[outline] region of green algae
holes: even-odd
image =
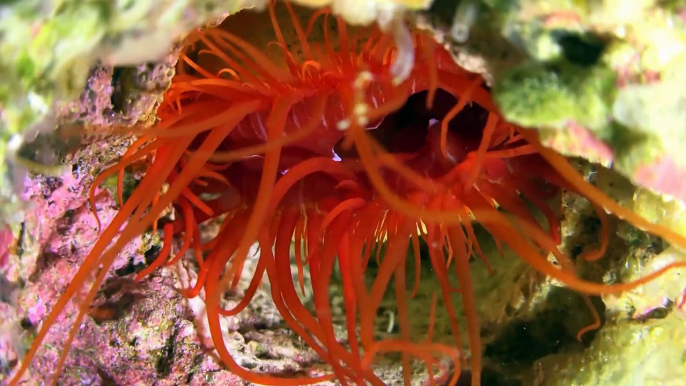
[[[637,189],[634,194],[632,210],[639,215],[652,222],[661,225],[686,237],[686,219],[683,214],[686,210],[686,205],[679,200],[666,197],[655,193],[647,189]]]
[[[589,68],[563,62],[544,64],[530,62],[506,71],[496,78],[494,86],[494,97],[504,115],[513,122],[526,127],[534,127],[564,129],[570,119],[587,127],[601,130],[607,125],[609,112],[609,102],[613,100],[615,89],[615,77],[613,72],[601,66]]]
[[[542,372],[545,385],[558,386],[571,386],[634,385],[680,385],[686,376],[686,364],[682,349],[686,343],[686,331],[683,327],[684,322],[674,312],[663,319],[655,319],[647,322],[627,321],[609,323],[599,333],[590,348],[580,352],[566,353],[547,358],[540,362],[543,368],[552,370]]]

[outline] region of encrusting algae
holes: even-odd
[[[161,267],[175,264],[190,251],[199,268],[198,280],[182,294],[193,299],[204,289],[209,329],[220,360],[231,372],[254,384],[303,385],[336,378],[341,384],[385,384],[373,370],[376,357],[393,351],[400,354],[405,385],[412,383],[411,364],[418,359],[426,365],[430,383],[434,385],[433,368],[448,357],[455,368],[449,384],[456,384],[461,369],[470,368],[472,385],[481,384],[482,348],[470,262],[489,264],[474,232],[474,221],[482,225],[500,245],[505,245],[536,269],[586,296],[628,291],[686,263],[677,261],[632,282],[608,285],[590,282],[577,277],[572,259],[559,251],[559,220],[548,202],[563,188],[588,198],[606,227],[606,211],[684,248],[686,239],[667,228],[650,223],[617,204],[583,178],[565,158],[541,146],[534,132],[503,121],[481,76],[457,67],[448,53],[427,34],[412,30],[410,41],[398,40],[376,28],[351,28],[323,8],[304,21],[289,2],[270,3],[268,10],[276,38],[260,48],[249,43],[230,24],[190,33],[175,76],[158,113],[160,121],[152,128],[135,131],[138,137],[117,164],[101,173],[95,185],[117,175],[121,208],[110,224],[106,225],[87,258],[45,320],[25,358],[9,385],[17,385],[35,357],[52,323],[92,275],[97,276],[85,296],[79,299],[79,315],[68,337],[52,383],[56,384],[70,345],[107,272],[124,246],[149,228],[163,228],[163,247],[155,261],[135,277],[138,281]],[[330,375],[290,377],[255,372],[240,366],[225,345],[219,318],[239,314],[250,302],[265,274],[270,283],[272,299],[288,327],[332,367]],[[451,325],[455,344],[433,343],[433,322],[422,340],[410,335],[408,301],[417,294],[419,270],[409,279],[406,270],[408,248],[414,249],[415,269],[420,267],[419,239],[426,241],[428,255]],[[257,267],[244,299],[232,309],[221,308],[224,292],[237,286],[251,247],[256,243],[261,247]],[[377,312],[391,281],[397,304],[398,335],[380,340],[374,333]],[[340,343],[334,334],[329,286],[336,266],[340,272],[349,345]],[[124,170],[141,162],[148,165],[145,176],[125,201],[121,192]],[[469,337],[469,357],[462,350],[457,318],[451,299],[462,298]],[[392,66],[406,47],[409,43],[414,59],[409,75],[400,83]],[[305,269],[310,273],[315,310],[308,309],[299,298]],[[218,235],[208,242],[200,239],[200,225],[210,220],[222,221]],[[605,243],[585,253],[582,258],[591,261],[603,258]],[[282,30],[293,27],[298,38],[295,45],[286,41]],[[177,212],[176,220],[166,222],[160,217],[171,205]],[[299,281],[295,282],[290,268],[293,242]],[[529,203],[545,216],[545,225],[536,221]],[[277,16],[276,7],[285,7],[289,26]],[[178,235],[183,239],[181,247],[173,252],[173,238]],[[599,326],[599,317],[590,306],[596,322],[578,334]],[[454,274],[460,280],[458,289],[448,279]],[[379,265],[370,279],[370,263]],[[96,200],[91,196],[92,209],[97,217]],[[431,320],[438,311],[433,301]]]

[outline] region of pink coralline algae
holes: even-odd
[[[601,140],[593,133],[589,130],[576,122],[570,122],[565,130],[565,136],[556,136],[557,132],[545,136],[541,139],[543,144],[558,151],[562,154],[569,155],[580,155],[592,162],[603,164],[607,164],[613,161],[614,155],[612,148]]]
[[[127,247],[119,256],[78,331],[58,385],[244,385],[243,381],[225,370],[215,359],[210,341],[203,331],[204,303],[198,297],[191,303],[178,292],[180,284],[177,269],[164,269],[140,282],[133,282],[133,275],[159,250],[147,235]],[[28,193],[34,203],[34,211],[28,214],[27,221],[34,221],[28,237],[35,239],[37,254],[17,257],[6,262],[1,275],[0,290],[7,287],[12,296],[0,297],[0,385],[8,379],[41,323],[68,284],[99,234],[96,222],[87,203],[86,195],[103,153],[108,150],[112,159],[127,142],[119,143],[102,141],[83,148],[73,159],[74,167],[59,177],[36,177],[31,182]],[[322,365],[315,353],[302,347],[293,333],[280,327],[281,320],[266,290],[260,290],[257,302],[242,314],[225,320],[227,346],[236,352],[243,366],[264,371],[296,373],[305,369],[312,370]],[[43,385],[51,383],[55,366],[78,310],[76,302],[71,301],[50,331],[21,386]],[[116,214],[118,206],[110,191],[103,188],[96,191],[98,216],[105,227]],[[4,251],[15,242],[12,233],[5,229],[0,235]],[[194,266],[183,273],[195,281]],[[8,280],[5,272],[12,272],[12,280]],[[239,287],[236,300],[243,295]]]
[[[686,203],[686,167],[675,161],[674,154],[665,154],[636,167],[626,175],[637,186],[647,188],[654,192],[675,198]],[[589,130],[578,124],[571,122],[564,131],[565,135],[559,135],[559,132],[545,132],[542,137],[543,144],[565,155],[582,157],[592,162],[610,166],[616,159],[615,150]]]
[[[15,239],[14,234],[9,226],[5,226],[4,228],[0,230],[0,273],[3,272],[3,267],[6,267],[9,263],[10,249],[14,247]]]
[[[133,282],[134,273],[156,256],[158,249],[149,233],[127,247],[119,256],[78,331],[58,385],[243,385],[243,381],[225,370],[215,359],[209,339],[203,332],[204,304],[201,299],[191,303],[178,293],[179,277],[175,269],[163,269],[141,282]],[[121,156],[131,142],[131,138],[97,138],[90,136],[76,153],[67,157],[64,172],[58,177],[33,176],[26,184],[26,197],[34,203],[20,230],[0,228],[0,385],[8,380],[43,320],[72,278],[100,233],[87,201],[87,194],[99,170]],[[121,69],[95,67],[80,99],[63,105],[59,113],[63,121],[108,126],[133,124],[147,119],[173,74],[170,69],[176,59],[174,52],[157,65]],[[297,372],[322,366],[313,351],[302,348],[294,333],[280,327],[281,319],[266,290],[260,289],[257,302],[241,315],[226,320],[227,346],[238,354],[244,367],[271,372]],[[51,329],[21,385],[28,386],[49,384],[70,328],[77,312],[77,304],[72,300]],[[98,215],[104,227],[116,214],[118,204],[108,189],[100,188],[96,193]],[[195,266],[187,268],[191,279],[195,280]]]
[[[633,179],[638,185],[650,188],[658,192],[669,195],[686,203],[686,168],[679,166],[668,154],[660,157],[652,163],[638,167],[634,172]]]

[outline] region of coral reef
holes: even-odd
[[[260,1],[115,2],[106,9],[89,2],[31,0],[0,4],[0,157],[5,160],[0,169],[0,382],[16,364],[41,318],[62,290],[98,233],[84,197],[99,169],[121,155],[130,139],[103,138],[103,132],[80,132],[82,126],[129,126],[153,121],[162,92],[168,87],[178,53],[173,42],[193,27],[239,7],[260,5]],[[580,161],[578,168],[623,204],[650,219],[686,234],[683,216],[686,197],[686,165],[683,160],[685,76],[681,70],[686,62],[686,11],[679,2],[635,1],[626,9],[626,2],[437,0],[428,14],[420,15],[420,25],[434,30],[438,41],[452,46],[456,60],[467,68],[487,74],[503,114],[515,123],[538,128],[543,142],[559,152],[611,167],[616,173]],[[493,269],[492,273],[481,261],[473,264],[487,367],[496,384],[579,385],[674,383],[686,376],[682,355],[686,345],[683,303],[686,273],[680,271],[621,296],[593,300],[607,318],[599,332],[576,341],[575,334],[592,320],[579,296],[540,275],[505,250],[501,258],[495,244],[483,245]],[[180,266],[165,270],[138,284],[129,278],[157,253],[157,240],[148,234],[119,257],[78,335],[60,384],[231,384],[241,382],[213,361],[210,339],[203,332],[203,303],[197,299],[188,301],[177,292],[195,278],[195,267]],[[251,307],[237,318],[226,319],[226,339],[244,367],[291,374],[323,366],[317,357],[284,329],[270,298],[267,282]],[[582,276],[605,283],[618,282],[682,257],[682,251],[663,249],[662,243],[620,223],[611,241],[609,257],[596,265],[577,260]],[[598,220],[592,209],[568,194],[561,201],[564,246],[574,258],[598,242]],[[46,341],[51,345],[38,360],[25,385],[47,382],[77,308],[72,303]],[[423,334],[428,320],[427,303],[438,284],[424,268],[419,293],[412,303],[414,329]],[[347,17],[362,22],[378,19],[378,9],[423,10],[429,3],[383,1]],[[99,215],[106,225],[119,204],[106,188],[98,196]],[[380,370],[391,385],[399,376],[397,363],[390,362]],[[437,320],[435,340],[447,339],[449,321]],[[378,331],[394,332],[392,298],[388,298],[388,323]],[[337,336],[345,340],[342,315],[338,315]],[[332,2],[300,0],[307,5],[322,6]],[[358,2],[338,1],[344,12]],[[31,211],[22,199],[32,199]]]

